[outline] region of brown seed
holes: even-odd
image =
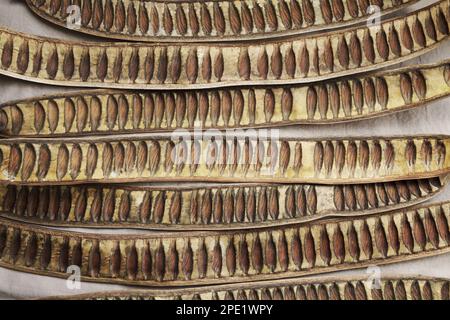
[[[303,18],[302,11],[299,4],[297,0],[291,0],[290,3],[290,9],[291,11],[289,16],[293,23],[295,27],[300,28],[303,22]],[[291,26],[287,27],[286,23],[284,23],[287,30],[291,28]],[[280,11],[281,13],[281,8]]]
[[[112,250],[110,258],[110,270],[112,278],[119,277],[121,264],[121,255],[119,242],[116,242],[113,249]]]
[[[214,23],[216,30],[216,32],[220,35],[224,34],[225,30],[225,20],[222,9],[219,4],[217,2],[213,4],[213,11]]]
[[[384,155],[386,166],[386,168],[390,170],[391,169],[393,168],[395,157],[395,153],[394,148],[391,142],[387,140],[385,148]]]
[[[231,30],[232,30],[234,34],[239,34],[241,31],[241,21],[239,16],[239,12],[234,3],[230,3],[229,8],[229,19]]]
[[[393,54],[397,57],[401,56],[401,47],[398,33],[393,24],[389,27],[389,31],[388,36],[389,45]]]
[[[269,30],[273,31],[277,30],[278,26],[278,20],[276,11],[271,1],[267,1],[266,3],[265,1],[264,7],[266,15],[267,22]]]
[[[239,265],[242,271],[245,275],[248,273],[250,265],[250,260],[247,242],[245,238],[245,236],[244,236],[240,239],[239,244],[239,255],[238,259],[239,261]],[[233,265],[233,261],[231,261],[230,262],[230,266],[229,271],[233,266],[235,270],[235,259],[236,261],[235,254],[235,250],[234,253],[234,267]],[[230,260],[231,260],[231,255],[232,251],[231,250],[233,248],[230,248]],[[229,263],[227,260],[227,267]],[[228,256],[228,251],[227,254]]]
[[[91,277],[97,277],[99,276],[101,260],[101,255],[99,247],[99,243],[100,242],[97,241],[93,242],[89,253],[89,260],[88,265],[89,273]]]
[[[355,142],[353,141],[349,141],[347,148],[347,151],[346,162],[349,172],[350,170],[351,175],[354,175],[354,172],[356,168],[357,158],[357,147]]]
[[[358,67],[361,65],[362,59],[362,51],[360,41],[356,33],[352,33],[349,44],[350,54],[351,59],[354,65]]]
[[[186,63],[186,74],[188,78],[188,79],[191,83],[195,83],[197,77],[198,69],[198,63],[197,52],[195,49],[191,49],[188,55]]]
[[[165,253],[164,246],[161,240],[160,240],[158,248],[156,249],[155,256],[155,272],[156,280],[161,281],[164,279],[166,266],[166,257]]]
[[[283,58],[281,53],[280,48],[277,44],[276,46],[274,46],[271,58],[271,69],[272,73],[275,78],[275,79],[279,79],[282,73],[283,65]]]
[[[436,223],[438,231],[440,236],[447,244],[450,243],[450,234],[448,226],[448,222],[443,209],[441,206],[436,210]]]
[[[306,195],[305,191],[303,187],[302,187],[298,190],[296,199],[297,205],[297,215],[302,216],[306,216],[308,207],[307,202]]]
[[[333,14],[337,22],[338,21],[342,21],[344,17],[345,12],[344,5],[342,1],[343,0],[332,0],[332,8]]]
[[[208,260],[207,253],[207,249],[205,245],[204,239],[202,239],[199,248],[197,252],[197,260],[199,277],[203,279],[206,275]],[[216,277],[219,277],[221,272],[222,266],[222,254],[220,244],[217,240],[213,250],[212,259],[212,263],[211,265]]]
[[[236,251],[232,236],[228,239],[228,244],[226,249],[225,260],[228,272],[230,276],[233,276],[235,272],[236,268]]]
[[[168,63],[167,50],[166,48],[162,48],[160,51],[159,56],[157,72],[157,79],[158,79],[160,83],[164,83],[167,77],[167,71]]]
[[[180,77],[182,65],[181,58],[181,49],[178,47],[176,47],[173,52],[172,54],[171,69],[171,76],[173,83],[176,83]]]
[[[368,259],[372,259],[373,249],[372,240],[372,236],[370,232],[369,227],[366,221],[365,220],[361,226],[360,232],[361,236],[361,247],[364,253]]]
[[[420,288],[419,284],[417,280],[414,280],[411,285],[411,299],[414,300],[422,300],[422,297],[420,292]]]
[[[263,12],[260,6],[257,2],[253,2],[253,10],[252,8],[254,24],[258,31],[264,31],[265,27],[265,23],[264,16]]]
[[[90,144],[88,148],[87,154],[86,169],[86,175],[89,179],[93,176],[95,169],[97,165],[98,153],[97,148],[94,144]]]
[[[333,251],[337,259],[339,259],[340,263],[343,263],[345,258],[345,243],[343,234],[339,225],[337,225],[334,231],[333,238]]]
[[[344,190],[345,204],[347,205],[348,209],[353,211],[357,209],[356,195],[354,189],[354,187],[350,185],[346,186],[344,186]]]
[[[9,153],[9,157],[8,172],[9,176],[14,177],[16,177],[22,163],[22,152],[19,146],[20,145],[15,144],[11,146]]]
[[[34,105],[34,127],[37,133],[38,133],[42,130],[45,123],[45,112],[44,108],[40,102],[36,102]]]
[[[328,233],[325,226],[324,225],[321,229],[320,234],[320,254],[323,261],[326,265],[329,265],[332,257],[330,246],[330,241],[328,235]]]
[[[49,130],[53,133],[54,133],[58,125],[59,115],[59,108],[55,101],[53,100],[49,100],[47,106],[47,110],[48,110],[47,114],[47,118],[49,126]]]
[[[412,28],[414,41],[421,47],[425,47],[426,45],[426,37],[424,33],[423,27],[421,22],[416,18],[414,22],[413,23]]]
[[[33,61],[32,74],[33,76],[37,76],[39,73],[41,69],[42,65],[42,49],[43,45],[42,44],[38,44],[36,51],[33,57]]]
[[[308,87],[306,99],[306,103],[308,119],[313,119],[316,111],[317,103],[318,100],[317,93],[314,87]]]
[[[212,21],[210,13],[208,7],[203,2],[200,13],[201,17],[201,23],[203,32],[208,35],[212,32]]]
[[[412,83],[414,90],[416,94],[420,100],[424,100],[426,97],[426,93],[427,89],[426,85],[426,81],[424,77],[420,72],[417,71],[412,73]]]
[[[428,139],[424,139],[423,143],[422,144],[420,153],[424,163],[428,168],[430,167],[432,160],[432,155],[433,151],[431,143]]]
[[[375,54],[373,40],[371,35],[369,29],[366,29],[364,33],[363,40],[363,50],[365,57],[368,61],[369,62],[373,64],[375,61]]]
[[[302,0],[302,7],[304,15],[305,21],[307,24],[308,25],[313,25],[315,22],[315,11],[313,6],[310,0]]]
[[[259,77],[263,79],[267,79],[268,69],[268,57],[265,48],[262,48],[259,55],[257,63],[257,68],[259,76]]]
[[[334,59],[333,50],[330,39],[327,39],[323,45],[324,46],[323,59],[324,62],[327,69],[331,72],[333,72],[334,68]],[[327,0],[320,0],[323,1],[329,1]]]
[[[425,210],[424,222],[425,232],[432,245],[436,248],[438,248],[439,244],[439,236],[436,224],[434,219],[429,209]]]
[[[80,188],[77,196],[75,200],[75,206],[74,210],[75,216],[76,221],[83,221],[85,216],[87,205],[87,193],[85,188]]]
[[[58,71],[59,61],[59,59],[58,52],[56,47],[54,47],[50,54],[48,54],[46,69],[49,79],[53,80],[53,78],[54,80]]]
[[[86,27],[90,22],[92,17],[92,6],[91,1],[84,1],[81,8],[81,22],[82,26]]]
[[[239,57],[238,66],[238,72],[240,77],[244,80],[248,80],[250,79],[251,67],[250,60],[247,49],[241,49]]]
[[[273,91],[269,89],[268,88],[265,92],[264,99],[264,106],[265,118],[266,122],[270,122],[273,116],[275,109],[275,97]]]
[[[448,35],[449,33],[449,29],[444,12],[443,13],[442,8],[439,7],[437,10],[435,18],[437,29],[438,27],[439,32],[443,34],[444,35]]]
[[[148,32],[149,28],[149,18],[146,6],[144,5],[146,4],[141,4],[139,7],[138,17],[139,21],[139,28],[142,33],[142,34],[146,34]]]
[[[135,243],[133,243],[131,247],[126,249],[128,252],[126,258],[126,270],[128,278],[132,280],[136,279],[137,274],[138,270],[138,255]]]
[[[164,30],[167,35],[169,35],[172,33],[173,29],[173,19],[169,8],[167,4],[165,4],[164,7],[162,21],[164,23],[162,23]]]
[[[380,77],[376,77],[376,94],[378,102],[382,109],[386,109],[388,101],[389,94],[388,91],[388,87],[386,82],[384,78]]]
[[[108,69],[108,57],[105,49],[99,55],[97,63],[97,69],[96,74],[99,79],[99,80],[103,82],[107,75]],[[69,69],[68,74],[73,74],[73,70],[71,69]]]
[[[40,147],[39,152],[38,161],[38,165],[36,175],[39,180],[43,180],[46,176],[49,170],[51,159],[51,154],[49,149],[47,145],[46,146],[45,144]]]
[[[130,57],[130,59],[128,65],[128,76],[132,82],[135,82],[138,77],[140,63],[139,50],[136,48],[134,48]]]
[[[318,175],[322,169],[324,156],[324,149],[322,143],[319,141],[315,143],[314,152],[314,166],[315,174]]]
[[[102,167],[103,175],[108,178],[112,171],[113,157],[114,153],[112,145],[109,143],[105,143],[104,147],[103,148],[103,156]]]
[[[160,26],[159,16],[158,11],[155,5],[153,5],[150,11],[150,20],[153,34],[155,34],[159,32]]]
[[[185,243],[185,246],[183,250],[182,263],[182,268],[181,266],[185,279],[187,280],[191,279],[191,276],[193,271],[193,267],[194,261],[192,248],[190,242],[189,238]]]
[[[177,4],[176,9],[175,15],[176,27],[177,32],[181,35],[184,35],[187,31],[187,19],[184,11],[182,6],[179,4]]]
[[[24,74],[28,68],[29,62],[29,45],[27,40],[24,40],[24,41],[19,48],[19,50],[17,58],[17,68],[19,73]]]
[[[327,87],[324,85],[319,85],[317,91],[318,99],[317,103],[319,112],[321,119],[325,119],[327,118],[328,106],[328,94]]]
[[[270,232],[267,234],[267,238],[266,240],[264,253],[265,257],[265,263],[268,268],[270,272],[274,272],[276,267],[277,255],[275,244],[273,240],[272,234]]]
[[[308,229],[305,235],[304,241],[304,247],[305,257],[308,263],[309,263],[311,267],[314,267],[316,258],[314,239],[310,229]]]
[[[411,252],[413,252],[414,245],[414,241],[413,238],[410,224],[406,215],[404,215],[401,222],[401,231],[402,241],[407,249]]]
[[[387,257],[388,245],[388,244],[386,236],[383,225],[382,224],[380,219],[378,219],[376,223],[374,231],[375,235],[375,243],[378,250],[382,255],[383,257]]]
[[[285,55],[285,65],[286,73],[290,78],[294,78],[295,77],[296,69],[296,59],[295,54],[291,46],[287,51]]]
[[[404,73],[400,75],[400,90],[405,103],[409,105],[412,101],[412,89],[413,91],[411,77],[406,73]]]
[[[241,10],[242,24],[243,28],[246,33],[250,33],[252,31],[253,27],[253,20],[252,15],[248,6],[246,3],[242,3],[241,6]]]
[[[176,245],[176,241],[174,240],[173,239],[170,245],[168,254],[167,259],[167,270],[169,274],[172,278],[174,281],[178,276],[178,263],[179,259],[178,252]]]
[[[34,168],[36,160],[36,153],[33,145],[29,143],[27,143],[24,148],[23,157],[22,170],[21,179],[24,181],[28,180]],[[10,161],[14,159],[13,150],[16,148],[12,147],[11,152]],[[19,165],[20,167],[20,162]]]
[[[63,143],[59,148],[58,150],[57,159],[57,179],[60,180],[66,175],[68,167],[69,156],[69,152],[67,148]]]
[[[413,40],[411,34],[408,24],[407,24],[405,20],[402,24],[401,30],[400,32],[403,45],[407,50],[412,51],[414,46]]]
[[[224,64],[223,55],[221,51],[219,51],[216,56],[214,62],[214,76],[218,79],[216,80],[220,82],[223,75],[224,69]],[[204,56],[202,66],[202,72],[203,78],[209,82],[209,81],[211,77],[211,62],[209,54],[205,55]]]
[[[12,63],[13,52],[14,46],[13,39],[11,36],[5,43],[3,47],[1,62],[4,69],[8,69],[11,65]]]
[[[335,186],[334,189],[334,194],[333,199],[334,197],[334,203],[336,210],[341,211],[345,210],[345,200],[344,196],[343,187],[341,186]]]
[[[333,18],[332,13],[331,4],[330,6],[329,0],[320,0],[320,7],[322,15],[323,18],[326,23],[329,24],[331,23]]]
[[[288,142],[286,141],[282,141],[280,151],[280,167],[283,174],[285,173],[288,167],[290,160],[290,147]]]
[[[332,142],[330,141],[326,141],[324,151],[324,159],[323,159],[325,171],[327,175],[330,175],[333,167],[334,155],[334,147]]]
[[[90,57],[89,48],[85,47],[87,48],[84,48],[80,59],[79,72],[80,78],[83,82],[87,81],[90,75],[90,67],[91,69],[90,61]]]
[[[429,12],[425,20],[425,29],[428,37],[434,41],[437,41],[437,36],[436,29],[434,25],[434,22],[431,16],[431,13]]]
[[[298,270],[302,269],[301,268],[303,257],[302,245],[300,239],[298,231],[296,230],[293,235],[292,237],[291,244],[291,252],[292,260]]]
[[[150,83],[153,77],[154,73],[155,62],[154,59],[154,50],[152,49],[148,49],[147,52],[144,62],[143,68],[144,74],[144,78],[147,83]]]
[[[385,61],[387,61],[389,57],[389,46],[386,34],[384,30],[380,29],[381,30],[377,32],[376,37],[376,42],[377,50],[381,59]]]
[[[106,0],[105,2],[104,19],[103,21],[105,30],[108,31],[110,31],[113,25],[114,21],[114,10],[112,2],[112,0]],[[102,1],[97,1],[100,2]]]
[[[427,241],[425,230],[421,217],[419,215],[417,211],[414,216],[413,224],[413,228],[414,238],[415,240],[422,250],[424,250],[426,245]]]
[[[416,157],[417,151],[416,153],[416,148],[415,144],[413,140],[408,140],[405,150],[405,155],[407,162],[408,166],[412,167],[413,166],[414,166],[416,161]]]
[[[351,256],[351,257],[357,261],[359,261],[360,251],[360,249],[358,241],[358,236],[354,227],[353,223],[349,226],[347,234],[349,248],[349,252]]]
[[[76,114],[74,102],[70,98],[66,98],[64,102],[64,123],[65,131],[69,133],[71,129],[75,118],[75,112]],[[98,128],[93,128],[94,131]]]
[[[346,40],[344,36],[341,36],[339,39],[337,53],[338,59],[341,66],[345,69],[347,69],[349,65],[349,51]]]

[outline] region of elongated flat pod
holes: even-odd
[[[187,288],[163,290],[154,289],[142,290],[134,290],[110,292],[102,292],[42,298],[44,300],[48,299],[83,300],[181,300],[317,300],[449,300],[449,280],[419,276],[417,277],[382,277],[375,287],[373,283],[362,277],[353,277],[335,278],[331,277],[321,278],[306,278],[223,285],[208,287]]]
[[[252,1],[248,0],[236,1],[178,1],[98,0],[80,0],[77,5],[81,16],[80,23],[74,30],[103,37],[139,41],[162,42],[243,41],[282,37],[352,25],[364,21],[369,15],[369,2],[349,0],[316,1],[310,0],[264,0]],[[68,5],[59,1],[45,0],[27,0],[28,7],[42,18],[69,29],[74,23],[70,23],[72,8],[68,12]],[[376,1],[381,16],[404,8],[417,1],[413,0],[397,1],[393,0]]]
[[[178,129],[215,129],[271,127],[298,124],[324,124],[370,118],[425,105],[430,102],[448,96],[450,92],[450,65],[447,60],[436,65],[427,65],[403,68],[335,81],[326,81],[310,86],[237,88],[231,89],[210,90],[143,92],[111,91],[86,91],[7,102],[0,107],[0,133],[6,136],[42,137],[69,136],[82,136],[119,133],[163,132]],[[115,117],[111,117],[111,112],[119,114]]]
[[[206,285],[281,279],[305,275],[405,261],[449,252],[449,234],[450,202],[424,207],[355,219],[348,218],[315,222],[300,226],[278,227],[244,231],[202,232],[185,232],[130,235],[114,235],[68,232],[32,226],[0,219],[1,253],[0,266],[20,271],[67,278],[66,268],[70,265],[79,265],[82,281],[89,281],[152,286]]]
[[[36,82],[67,86],[97,87],[141,89],[186,89],[187,84],[192,89],[250,85],[282,85],[318,81],[377,69],[418,56],[434,48],[448,38],[449,22],[449,0],[445,0],[407,16],[384,22],[380,25],[350,29],[331,35],[321,35],[286,41],[273,41],[262,44],[193,44],[155,45],[131,43],[108,43],[68,42],[31,36],[0,28],[0,53],[2,57],[0,72],[6,75]],[[28,54],[21,54],[21,59],[18,59],[20,48],[28,48]]]
[[[450,166],[450,140],[447,136],[411,137],[397,137],[311,140],[285,139],[277,136],[261,137],[226,137],[218,132],[216,136],[201,137],[190,135],[168,138],[124,137],[119,140],[113,137],[84,140],[75,138],[69,139],[36,140],[4,139],[0,142],[1,161],[0,168],[0,181],[7,183],[30,184],[64,184],[138,182],[165,182],[178,181],[283,183],[352,184],[391,181],[434,177],[448,173]]]
[[[394,183],[325,186],[321,185],[253,185],[243,184],[239,186],[223,185],[197,188],[179,187],[163,187],[140,185],[116,185],[112,186],[90,185],[73,187],[67,186],[46,187],[42,186],[31,187],[10,185],[0,187],[1,216],[20,221],[58,227],[65,226],[95,228],[134,228],[158,230],[219,230],[255,228],[302,223],[327,217],[367,215],[411,206],[426,200],[440,192],[447,181],[447,177],[431,179],[399,181]]]

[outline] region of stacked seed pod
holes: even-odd
[[[372,118],[425,105],[450,95],[450,62],[378,70],[416,57],[442,45],[450,35],[450,0],[442,0],[413,10],[405,16],[384,17],[411,7],[415,0],[358,1],[354,0],[161,1],[115,0],[26,0],[29,9],[45,19],[64,28],[75,5],[81,15],[78,31],[102,37],[131,41],[117,43],[69,41],[42,38],[0,28],[0,74],[25,80],[60,86],[103,88],[8,102],[0,106],[0,266],[19,271],[64,278],[70,265],[80,267],[82,281],[160,287],[202,286],[195,288],[110,292],[73,297],[97,299],[133,298],[232,299],[449,299],[449,280],[433,278],[383,278],[382,287],[374,289],[361,278],[299,278],[303,276],[416,259],[450,251],[450,202],[418,206],[444,189],[450,169],[450,137],[443,135],[391,137],[351,137],[316,139],[302,139],[273,135],[288,125],[328,124]],[[62,227],[114,229],[110,234],[61,230]],[[383,21],[373,26],[366,24],[372,6],[377,6]],[[257,134],[261,128],[271,128],[273,136],[267,138]],[[123,234],[124,228],[146,230],[135,234]],[[198,131],[215,129],[214,135],[199,135]]]

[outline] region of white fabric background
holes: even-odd
[[[307,138],[361,136],[390,135],[437,134],[450,134],[450,112],[448,112],[450,97],[428,106],[380,118],[353,123],[322,126],[298,126],[282,129],[282,134]],[[23,273],[0,268],[0,298],[42,297],[47,295],[76,294],[94,291],[115,290],[126,288],[122,286],[88,283],[82,283],[80,290],[67,290],[66,280]],[[49,24],[32,14],[27,7],[23,0],[2,0],[0,4],[0,25],[16,30],[33,34],[64,39],[93,39],[97,42],[101,40],[71,32]],[[450,253],[440,256],[386,266],[381,266],[381,276],[396,275],[402,276],[409,275],[424,275],[450,278]],[[25,82],[0,76],[0,103],[15,99],[19,99],[71,90],[76,90],[76,88],[63,88]],[[407,64],[430,63],[450,58],[449,53],[450,43],[448,42],[437,50],[417,59],[408,62]],[[450,199],[450,187],[446,190],[431,201],[441,201]],[[336,273],[337,276],[365,274],[367,269],[361,269],[345,272]],[[422,1],[417,6],[421,6],[431,1]]]

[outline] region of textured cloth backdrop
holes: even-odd
[[[426,134],[445,134],[450,135],[450,114],[449,110],[450,97],[428,106],[380,118],[352,123],[322,126],[297,126],[280,129],[283,135],[305,138],[340,137],[377,136]],[[90,283],[81,283],[81,290],[71,290],[67,289],[65,280],[22,273],[0,268],[0,298],[40,297],[50,295],[75,294],[97,291],[116,290],[126,288],[122,286]],[[47,23],[33,14],[22,0],[3,0],[0,4],[0,25],[16,30],[32,34],[69,40],[69,39],[104,41],[65,30]],[[450,278],[450,254],[387,266],[381,266],[381,276],[396,275],[400,276],[411,275],[423,275]],[[0,76],[0,103],[15,99],[27,98],[40,95],[77,90],[77,88],[62,88],[30,83]],[[450,45],[448,41],[444,46],[418,59],[412,60],[407,64],[432,63],[449,58]],[[336,273],[337,276],[364,275],[368,270],[363,269]],[[442,201],[450,199],[450,187],[446,190],[431,201]],[[431,1],[422,1],[417,5],[422,6]]]

